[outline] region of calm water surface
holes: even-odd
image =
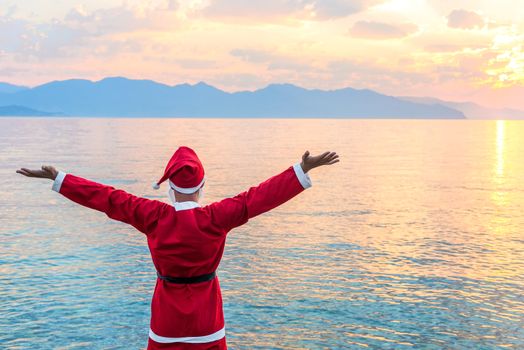
[[[138,195],[167,201],[165,190],[153,191],[150,184],[159,178],[172,152],[180,145],[191,145],[202,159],[207,175],[204,204],[238,193],[293,165],[307,148],[313,153],[336,149],[342,158],[337,165],[312,171],[313,187],[288,203],[230,232],[219,274],[223,292],[228,343],[232,349],[524,349],[524,123],[504,121],[424,121],[163,119],[20,119],[0,118],[0,349],[138,349],[146,346],[150,312],[149,305],[155,281],[155,272],[149,256],[145,237],[130,226],[110,220],[103,214],[75,205],[51,190],[51,182],[15,175],[16,168],[52,164],[64,171],[121,188]]]

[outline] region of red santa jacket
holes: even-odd
[[[202,207],[196,202],[180,202],[169,205],[163,202],[138,197],[123,191],[76,176],[60,172],[53,185],[53,189],[73,201],[84,206],[104,212],[108,217],[130,224],[146,235],[153,262],[160,275],[178,277],[190,277],[211,273],[217,269],[222,257],[227,233],[234,228],[244,224],[250,219],[284,203],[311,186],[311,180],[298,163],[279,174],[235,196]],[[217,341],[225,337],[224,319],[221,294],[218,277],[209,281],[192,284],[175,284],[157,278],[151,306],[150,348],[154,348],[154,344],[185,343],[208,343]]]

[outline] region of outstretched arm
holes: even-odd
[[[73,201],[84,206],[103,212],[110,218],[130,224],[145,234],[149,233],[154,226],[160,214],[160,210],[165,204],[160,202],[138,197],[123,191],[76,176],[57,171],[53,166],[42,166],[41,170],[31,170],[26,168],[22,168],[16,172],[28,177],[45,178],[53,180],[53,189]]]
[[[211,214],[214,222],[227,231],[232,229],[245,223],[251,218],[268,211],[286,202],[303,191],[303,190],[312,186],[311,181],[307,173],[313,169],[325,165],[330,165],[339,161],[338,156],[335,152],[326,152],[317,156],[311,156],[307,150],[302,157],[302,162],[291,166],[281,173],[270,178],[256,186],[250,188],[246,191],[239,194],[234,197],[225,199],[211,204],[207,207]]]

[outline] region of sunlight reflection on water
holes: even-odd
[[[188,144],[198,152],[207,172],[205,204],[237,193],[296,163],[306,148],[313,153],[334,149],[342,156],[340,164],[312,172],[313,187],[292,201],[230,233],[219,273],[224,299],[228,343],[232,349],[277,348],[469,349],[524,348],[524,213],[524,123],[513,121],[430,121],[159,119],[5,119],[0,119],[0,170],[2,178],[0,216],[0,344],[7,349],[106,349],[145,348],[149,317],[149,303],[156,277],[143,236],[132,228],[69,202],[50,190],[50,183],[22,178],[13,173],[19,166],[36,167],[48,163],[68,172],[125,189],[138,195],[167,201],[163,194],[152,190],[150,184],[160,176],[167,160],[178,145]]]

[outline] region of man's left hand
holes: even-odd
[[[26,168],[22,168],[16,171],[16,173],[18,173],[28,177],[43,178],[47,178],[53,180],[55,180],[58,173],[58,171],[52,166],[42,166],[41,170],[31,170]]]

